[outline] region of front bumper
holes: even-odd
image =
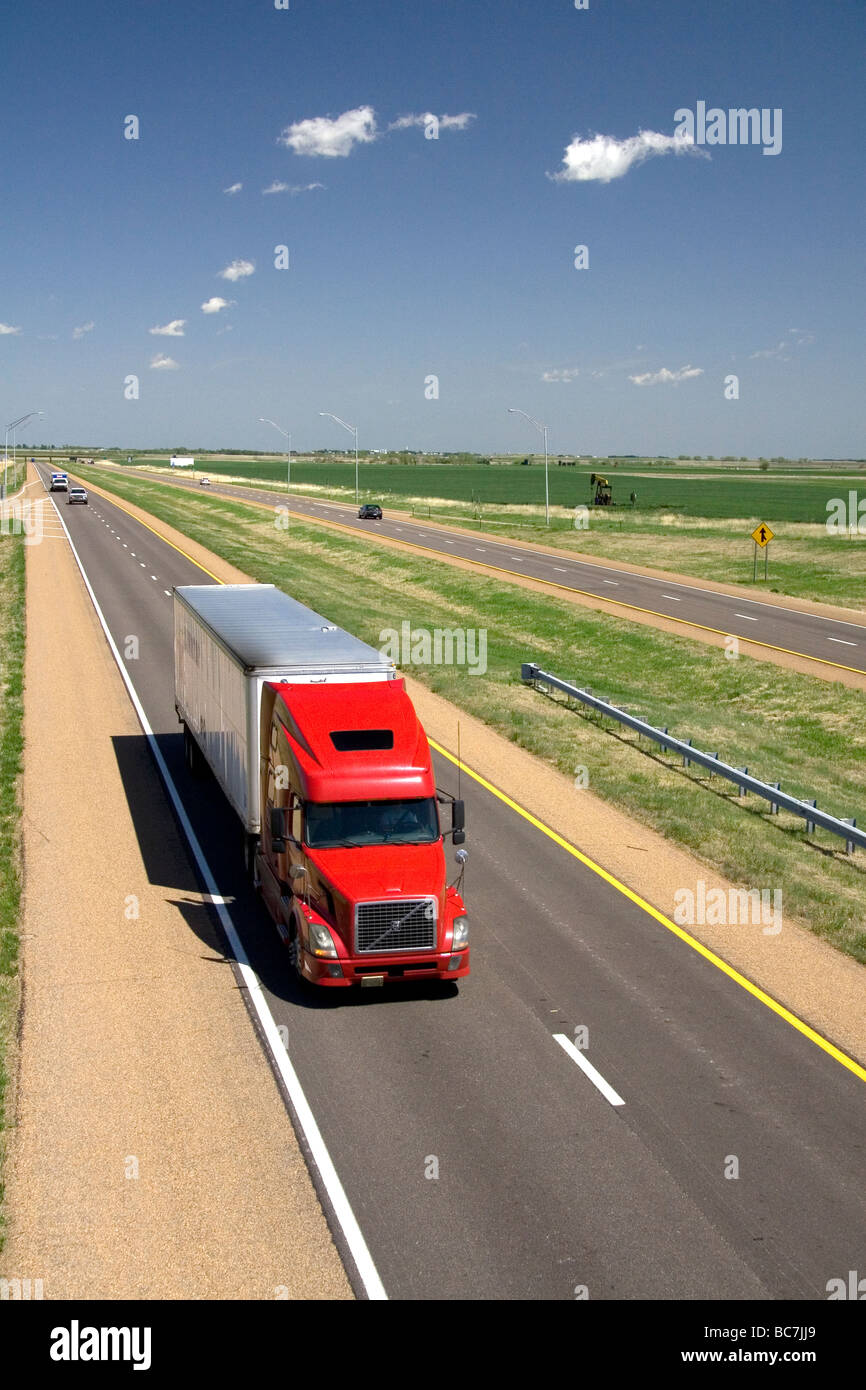
[[[305,950],[301,950],[302,974],[312,983],[331,988],[410,982],[414,980],[456,980],[470,974],[470,948],[459,952],[437,953],[383,957],[326,958],[315,957]]]

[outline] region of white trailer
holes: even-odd
[[[394,661],[271,585],[188,585],[174,589],[175,663],[175,708],[183,727],[188,766],[194,771],[200,756],[206,762],[242,822],[248,840],[259,835],[261,827],[260,786],[260,720],[262,688],[265,682],[311,683],[360,682],[396,679]]]

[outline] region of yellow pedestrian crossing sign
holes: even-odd
[[[762,523],[751,533],[753,539],[758,546],[763,548],[769,544],[774,538],[774,534],[768,525]]]

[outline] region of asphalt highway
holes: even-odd
[[[239,824],[213,782],[188,778],[173,701],[172,586],[209,581],[195,565],[112,503],[92,494],[88,507],[58,506],[120,653],[139,649],[124,662],[266,996],[388,1296],[415,1299],[590,1299],[825,1299],[827,1282],[863,1265],[865,1228],[863,1082],[496,797],[464,775],[469,854],[465,891],[472,929],[472,974],[461,986],[311,995],[300,990],[273,925],[242,875]],[[169,807],[159,827],[143,819],[132,779],[126,792],[151,881],[166,883],[160,845],[181,833]],[[587,1028],[589,1076],[556,1036],[573,1039],[576,1028]],[[457,791],[455,767],[437,757],[440,786]]]
[[[861,672],[866,672],[866,621],[843,621],[737,595],[729,595],[702,587],[700,581],[674,581],[632,573],[611,563],[574,560],[536,548],[492,538],[461,534],[460,530],[407,519],[359,520],[357,507],[293,496],[288,500],[285,492],[211,482],[211,492],[288,507],[293,514],[338,523],[369,537],[381,536],[420,546],[436,554],[459,558],[502,573],[524,576],[622,605],[624,614],[637,609]],[[199,491],[200,484],[187,476],[159,478],[168,485]]]

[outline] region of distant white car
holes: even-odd
[[[202,486],[210,486],[212,481],[208,478],[201,478],[199,485]]]

